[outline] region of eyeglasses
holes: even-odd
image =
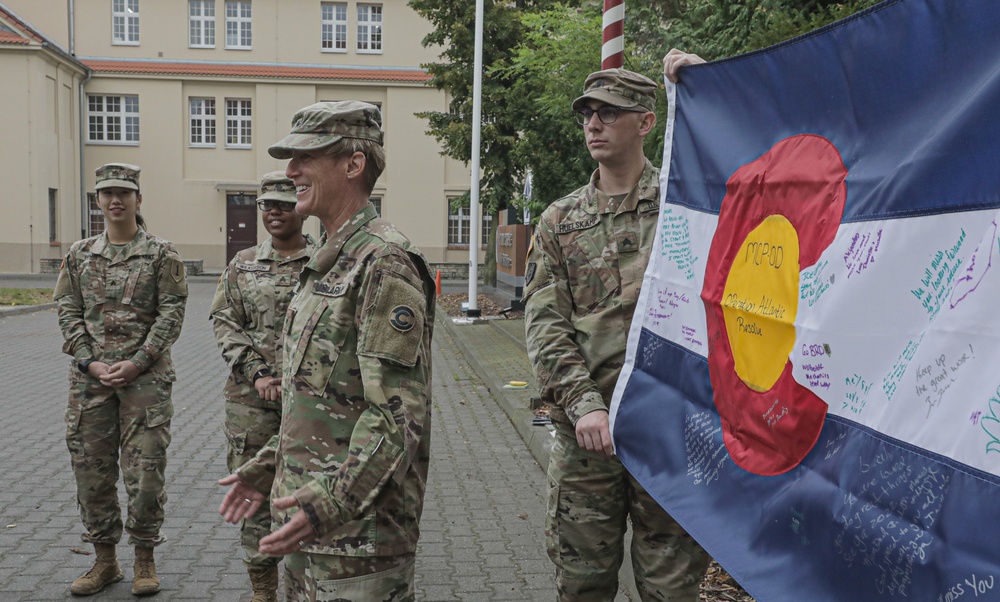
[[[260,200],[258,200],[256,204],[259,209],[263,212],[270,211],[276,207],[283,212],[289,212],[295,210],[296,203],[291,201]]]
[[[588,125],[591,121],[593,116],[597,114],[601,122],[605,125],[611,125],[616,121],[620,112],[629,112],[644,113],[645,111],[621,108],[613,105],[604,105],[595,111],[587,106],[577,111],[577,120],[580,125]]]

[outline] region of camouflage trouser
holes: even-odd
[[[255,407],[226,400],[225,404],[226,414],[225,430],[228,441],[227,466],[231,474],[237,468],[254,457],[267,442],[279,431],[281,420],[281,410]],[[245,562],[252,566],[276,566],[281,558],[264,555],[259,552],[259,540],[271,532],[271,510],[268,498],[254,516],[243,521],[241,525],[241,544],[245,552]]]
[[[164,506],[167,500],[164,484],[167,448],[171,440],[170,425],[173,409],[170,399],[172,383],[162,378],[142,374],[128,386],[116,389],[104,386],[96,379],[80,374],[74,368],[71,372],[66,437],[77,487],[77,498],[86,532],[81,536],[85,542],[115,544],[120,541],[123,527],[117,492],[119,462],[128,499],[127,518],[124,527],[129,534],[128,544],[151,548],[166,540],[160,531],[164,518]]]
[[[566,602],[612,601],[618,589],[618,572],[623,559],[623,542],[626,529],[626,516],[631,517],[633,532],[631,554],[637,590],[643,602],[656,601],[698,601],[699,585],[710,561],[709,556],[651,497],[624,468],[617,457],[607,458],[579,447],[572,426],[555,422],[557,432],[548,467],[549,496],[547,504],[546,535],[548,552],[557,569],[558,600]]]
[[[285,557],[285,601],[291,602],[415,602],[414,583],[414,554],[388,557],[357,557],[303,553],[299,552]]]

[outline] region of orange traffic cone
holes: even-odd
[[[442,291],[441,286],[441,273],[440,269],[438,269],[436,275],[436,280],[435,278],[436,286],[436,294],[440,296]]]

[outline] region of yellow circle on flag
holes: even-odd
[[[756,391],[767,391],[775,384],[784,369],[795,342],[795,325],[799,288],[799,240],[797,232],[788,219],[780,215],[770,215],[748,234],[730,269],[723,295],[722,306],[725,325],[735,364],[735,372],[746,385]]]

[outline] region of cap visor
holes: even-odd
[[[610,105],[622,108],[633,108],[639,104],[635,101],[629,100],[615,94],[609,92],[603,89],[596,89],[574,100],[571,108],[575,111],[579,111],[584,105],[587,100],[595,100]]]
[[[291,134],[267,148],[269,155],[276,159],[290,159],[294,151],[312,151],[326,147],[340,140],[343,136],[335,134]]]
[[[294,193],[281,192],[273,191],[269,191],[258,196],[256,200],[271,200],[280,201],[297,202],[297,200]]]
[[[105,180],[99,183],[95,186],[95,190],[100,190],[106,188],[119,187],[134,190],[139,190],[139,187],[135,183],[124,180],[112,179],[110,180]]]

